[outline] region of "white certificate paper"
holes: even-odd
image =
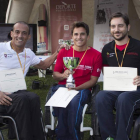
[[[130,91],[135,90],[137,89],[137,85],[133,85],[133,80],[137,75],[137,68],[121,67],[104,67],[104,76],[103,89],[106,90],[121,91]]]
[[[6,92],[10,93],[15,92],[19,90],[23,90],[27,89],[26,85],[25,80],[22,69],[20,68],[16,69],[12,69],[0,71],[0,91],[5,92]]]
[[[45,105],[46,106],[61,107],[66,108],[69,103],[73,98],[74,96],[78,94],[79,91],[73,90],[68,90],[67,88],[61,87],[53,94],[53,95],[48,101]]]

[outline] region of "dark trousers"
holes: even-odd
[[[139,89],[136,91],[123,92],[117,91],[101,91],[97,94],[96,99],[96,106],[97,114],[99,121],[100,130],[101,134],[103,140],[107,140],[105,139],[110,136],[116,140],[129,140],[129,136],[130,134],[133,121],[133,114],[134,110],[140,107],[140,89]],[[115,122],[113,112],[114,106],[116,109],[116,125]]]
[[[91,97],[91,91],[87,89],[86,89],[79,91],[79,92],[71,101],[66,108],[56,107],[54,107],[54,117],[55,115],[58,119],[58,124],[56,129],[55,130],[57,136],[57,140],[80,140],[80,125],[82,121],[82,114],[84,105],[89,102],[89,98]],[[54,86],[52,90],[53,92],[52,94],[60,87],[64,86],[62,85],[56,85],[58,86]]]
[[[19,91],[9,95],[12,99],[12,105],[10,106],[3,106],[1,105],[0,107],[3,107],[8,115],[14,118],[16,122],[17,126],[18,133],[19,135],[19,139],[22,140],[44,140],[44,136],[41,121],[40,117],[41,119],[40,103],[39,96],[34,93],[26,91],[27,90],[23,90]],[[9,133],[9,137],[12,138],[14,137],[13,132],[13,128],[12,124],[10,124]]]

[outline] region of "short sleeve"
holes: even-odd
[[[30,65],[33,66],[39,64],[41,60],[34,54],[35,53],[30,50],[27,50],[31,52],[29,52],[32,59],[31,58],[31,62]]]
[[[62,73],[64,69],[63,57],[64,49],[62,49],[61,51],[60,49],[59,55],[58,53],[56,63],[54,68],[54,72],[58,72]]]
[[[92,76],[95,76],[99,77],[102,69],[102,57],[101,53],[99,53],[94,62],[93,67]]]

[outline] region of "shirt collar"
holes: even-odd
[[[111,43],[111,48],[114,49],[115,45],[115,41],[114,39]],[[133,37],[129,36],[128,36],[130,39],[130,43],[129,41],[128,47],[131,45],[129,45],[131,42],[131,38]]]
[[[7,42],[8,44],[8,50],[11,50],[9,51],[13,50],[14,51],[11,46],[11,41]],[[25,48],[24,47],[23,52],[20,53],[26,52],[25,51]]]

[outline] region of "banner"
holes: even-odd
[[[50,3],[50,15],[51,33],[51,43],[52,53],[54,53],[60,45],[61,44],[66,40],[71,40],[71,28],[70,28],[73,22],[77,21],[81,21],[82,19],[82,0],[51,0]]]
[[[94,36],[93,43],[94,41],[93,46],[94,48],[101,52],[104,45],[113,40],[113,39],[110,33],[109,24],[109,19],[112,14],[112,13],[119,12],[128,13],[128,4],[129,0],[95,0],[95,14],[94,18],[95,16],[94,23]]]
[[[94,6],[95,12],[94,25],[94,32],[93,43],[93,47],[97,50],[101,52],[104,45],[113,40],[113,38],[110,33],[109,25],[109,21],[110,17],[113,13],[118,12],[128,13],[128,4],[129,0],[95,0],[95,4]],[[103,81],[103,77],[102,73],[98,81]]]

